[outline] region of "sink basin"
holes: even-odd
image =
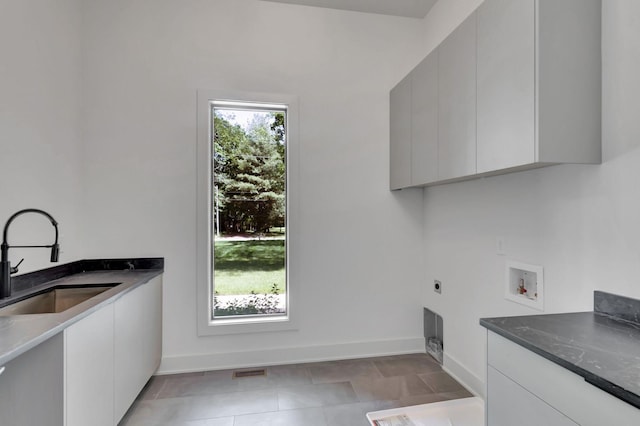
[[[54,313],[60,313],[114,287],[116,284],[99,284],[97,285],[91,285],[67,287],[58,287],[49,289],[45,292],[38,293],[30,297],[7,306],[0,309],[0,316]]]

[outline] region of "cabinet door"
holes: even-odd
[[[583,426],[624,425],[640,425],[640,410],[616,397],[586,382],[584,378],[558,365],[501,336],[489,331],[487,345],[487,358],[489,366],[494,369],[567,416],[577,423]]]
[[[488,385],[487,406],[487,414],[488,426],[565,426],[579,426],[564,415],[493,368],[489,365],[487,381]]]
[[[114,420],[114,314],[113,303],[104,307],[65,329],[65,368],[66,398],[65,402],[66,426],[114,426]]]
[[[126,412],[146,383],[156,370],[160,363],[162,347],[162,279],[160,275],[150,282],[135,289],[115,302],[115,420],[119,421]]]
[[[475,174],[476,170],[476,16],[474,12],[442,42],[439,48],[438,67],[439,104],[438,125],[438,179],[443,180]]]
[[[420,185],[436,181],[438,177],[438,54],[436,49],[424,59],[411,73],[412,80],[411,109],[411,181],[413,185]]]
[[[4,371],[0,375],[0,425],[7,426],[62,425],[63,421],[64,395],[62,391],[63,387],[63,337],[60,333],[7,363]]]
[[[390,189],[394,190],[404,188],[411,185],[411,76],[408,75],[390,91]]]
[[[481,173],[534,163],[535,157],[535,0],[486,0],[477,10],[477,172]]]

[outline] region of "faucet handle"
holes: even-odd
[[[18,264],[10,268],[10,274],[14,274],[18,272],[19,270],[18,268],[20,265],[24,260],[24,258],[18,262]]]

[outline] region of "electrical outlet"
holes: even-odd
[[[438,280],[434,280],[434,290],[436,293],[441,294],[442,292],[442,283]]]

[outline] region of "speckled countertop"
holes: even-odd
[[[488,329],[581,376],[588,382],[640,409],[640,325],[637,321],[640,310],[640,301],[601,292],[595,292],[594,312],[569,313],[480,319],[480,324]]]
[[[16,291],[11,299],[22,298],[26,293],[60,285],[97,284],[120,284],[60,313],[46,314],[21,315],[0,317],[0,367],[4,364],[60,332],[69,326],[99,309],[103,306],[111,303],[137,287],[146,283],[163,272],[162,266],[157,265],[152,269],[127,269],[113,270],[68,271],[73,273],[56,279],[43,282],[36,285],[32,283],[30,288]],[[8,300],[4,299],[1,304],[6,305]]]

